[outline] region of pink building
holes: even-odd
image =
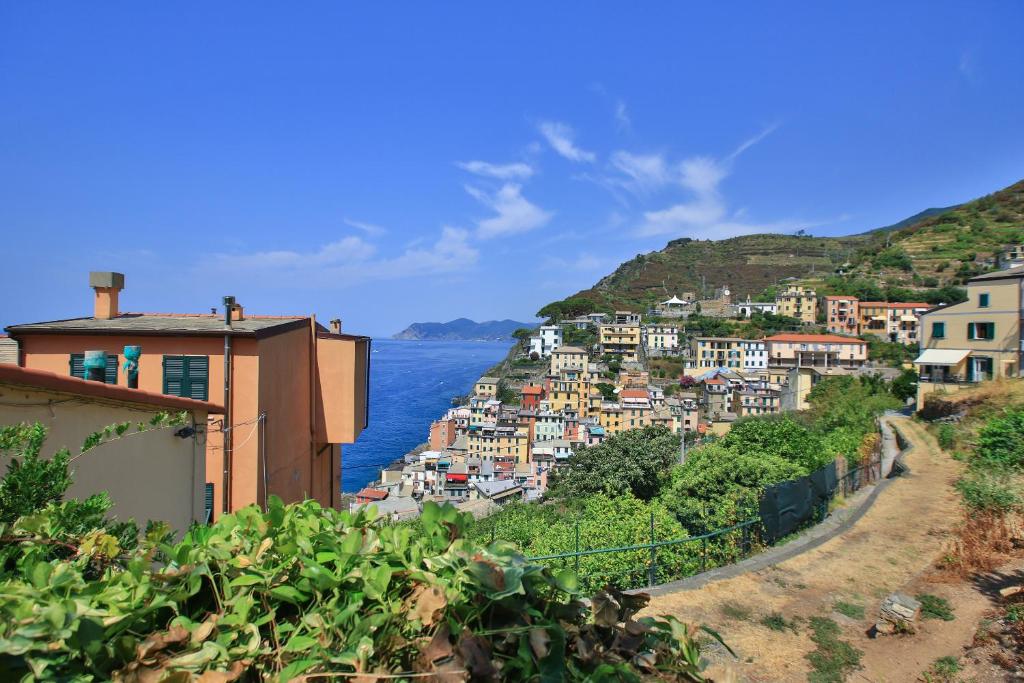
[[[857,297],[842,295],[824,297],[827,329],[829,333],[855,336],[859,334],[859,302]]]

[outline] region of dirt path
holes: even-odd
[[[809,620],[813,617],[829,617],[843,630],[840,638],[864,652],[862,670],[853,674],[849,680],[914,681],[937,657],[958,654],[961,645],[969,642],[985,605],[967,607],[969,597],[955,595],[954,586],[936,585],[918,589],[916,584],[941,555],[960,511],[952,485],[962,466],[943,453],[923,427],[905,418],[891,418],[914,445],[906,458],[912,474],[893,483],[851,529],[812,550],[774,566],[692,590],[657,596],[647,611],[652,614],[672,613],[685,621],[704,623],[720,631],[739,657],[715,656],[717,673],[725,681],[731,675],[746,681],[805,681],[810,668],[806,656],[816,647],[810,638]],[[926,592],[954,600],[954,606],[963,609],[962,615],[950,622],[927,621],[924,632],[911,639],[890,638],[872,641],[866,635],[883,597],[896,590]],[[763,619],[777,613],[792,627],[774,630],[761,623]],[[974,602],[984,602],[984,597],[976,593]],[[921,645],[934,640],[934,647]]]

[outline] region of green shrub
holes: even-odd
[[[957,482],[956,487],[963,499],[964,503],[969,509],[981,512],[1005,513],[1022,509],[1021,493],[1018,487],[1008,474],[997,471],[988,471],[977,468],[973,468]]]
[[[127,556],[111,537],[97,532],[76,540],[78,555],[59,563],[38,558],[38,550],[61,532],[48,511],[1,527],[4,535],[21,537],[15,562],[8,562],[0,606],[1,679],[110,679],[159,680],[174,673],[231,672],[249,679],[289,680],[302,674],[372,672],[381,674],[446,672],[461,678],[472,672],[475,678],[603,680],[637,679],[636,655],[686,681],[698,676],[699,649],[678,621],[640,619],[628,638],[622,624],[646,603],[646,598],[606,592],[596,594],[589,610],[580,599],[576,575],[526,563],[510,544],[475,545],[461,537],[469,519],[449,506],[425,505],[419,535],[407,526],[376,525],[371,512],[347,513],[322,508],[314,501],[286,506],[273,496],[265,513],[252,506],[223,517],[210,527],[194,527],[179,544],[167,544],[155,533]],[[88,574],[97,563],[105,567],[97,579]],[[152,562],[157,551],[166,559],[160,566]]]
[[[951,451],[955,446],[956,428],[951,424],[947,423],[939,424],[937,431],[937,440],[940,447],[947,451]]]
[[[993,418],[980,430],[978,439],[977,456],[986,461],[1016,468],[1020,468],[1024,463],[1024,410],[1009,411],[1001,417]]]

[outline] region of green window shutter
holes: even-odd
[[[945,338],[945,322],[936,322],[932,324],[932,337],[939,339]]]
[[[199,400],[208,400],[208,378],[209,360],[208,356],[163,356],[163,393],[171,395]]]
[[[108,354],[106,358],[105,383],[117,385],[119,357],[115,354]]]
[[[976,333],[976,323],[968,323],[967,328],[967,336],[969,340],[973,340],[977,338]]]
[[[168,395],[183,396],[183,391],[185,383],[184,376],[184,366],[185,362],[183,356],[163,356],[163,393]]]
[[[208,400],[208,380],[209,360],[208,356],[190,356],[186,357],[187,363],[188,392],[186,397],[204,401]]]
[[[81,379],[85,379],[84,368],[84,354],[70,354],[69,365],[70,375]]]
[[[989,307],[989,301],[990,295],[987,293],[979,294],[979,307]]]
[[[106,358],[106,365],[104,383],[117,385],[119,359],[117,355],[113,354],[108,354]],[[69,363],[69,369],[70,375],[81,379],[85,379],[84,363],[84,354],[79,353],[77,354],[70,354]]]

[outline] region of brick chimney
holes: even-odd
[[[119,315],[118,299],[119,293],[124,287],[124,274],[115,272],[94,272],[89,274],[89,284],[95,290],[94,309],[94,318],[104,320],[115,318]]]

